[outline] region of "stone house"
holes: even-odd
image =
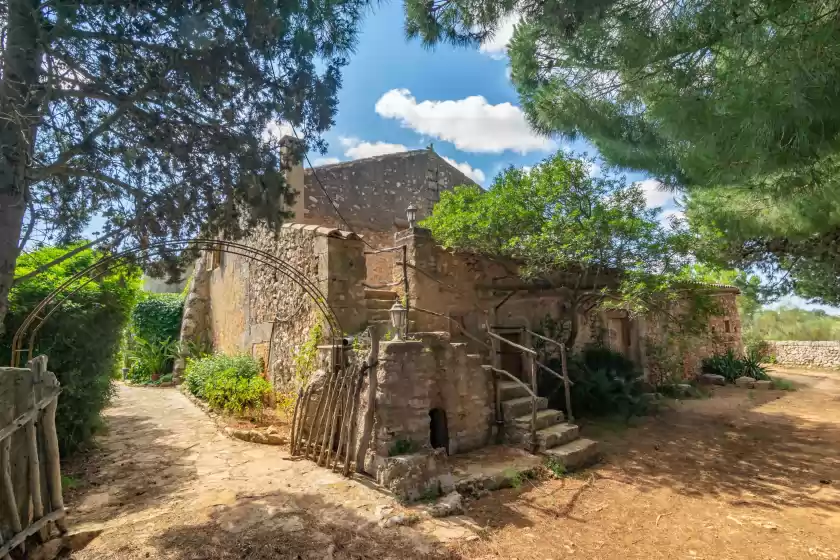
[[[405,208],[415,205],[420,219],[430,213],[442,190],[472,182],[430,149],[375,157],[303,171],[299,166],[288,171],[288,179],[298,192],[292,221],[276,232],[257,227],[243,243],[280,257],[317,286],[348,342],[370,325],[380,324],[382,332],[389,330],[389,310],[398,300],[408,305],[409,340],[383,340],[374,371],[361,393],[360,414],[372,416],[372,433],[358,438],[357,465],[396,493],[415,499],[429,489],[444,491],[449,483],[444,458],[435,449],[458,455],[503,441],[555,456],[572,467],[592,459],[595,443],[578,439],[577,426],[564,421],[564,412],[549,408],[545,396],[534,400],[528,394],[530,361],[518,346],[533,346],[529,331],[537,330],[547,318],[562,323],[568,314],[566,289],[523,282],[515,264],[479,255],[447,251],[434,243],[428,231],[407,221]],[[209,251],[198,260],[185,311],[182,338],[206,337],[218,352],[251,354],[265,361],[266,375],[278,391],[296,391],[303,383],[321,384],[335,350],[325,335],[326,326],[313,301],[301,287],[270,268],[241,256]],[[575,348],[598,340],[629,356],[648,374],[656,369],[655,360],[662,358],[650,346],[669,346],[669,327],[678,311],[673,316],[632,318],[622,311],[588,311],[580,316]],[[719,286],[710,289],[722,312],[710,320],[714,334],[679,350],[686,376],[697,370],[702,355],[740,346],[740,324],[735,304],[736,288]],[[487,347],[475,341],[488,340],[487,326],[511,343],[497,343],[496,366],[512,374],[513,379],[489,373]],[[321,345],[320,369],[302,372],[300,351],[314,336]],[[400,447],[420,449],[407,457],[392,457]]]

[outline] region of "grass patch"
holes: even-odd
[[[509,484],[512,488],[517,489],[521,487],[526,477],[525,477],[524,473],[520,471],[513,468],[509,468],[504,471],[503,475]]]
[[[76,488],[80,485],[80,481],[75,478],[71,476],[65,475],[61,475],[61,482],[63,490],[70,490]]]
[[[412,440],[408,439],[397,439],[394,443],[389,450],[389,457],[393,457],[412,453],[418,448]]]
[[[797,389],[793,382],[782,378],[775,377],[771,379],[771,388],[775,390],[790,391],[796,391]]]
[[[544,462],[544,466],[552,473],[553,477],[558,479],[567,476],[567,470],[564,464],[557,459],[553,457],[546,457]]]

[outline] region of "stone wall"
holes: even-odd
[[[372,464],[368,463],[369,472],[375,476],[377,458],[389,458],[400,441],[415,451],[424,448],[431,448],[430,427],[432,409],[440,409],[445,412],[449,443],[448,450],[450,454],[461,453],[482,447],[489,443],[493,433],[494,411],[491,377],[481,367],[482,357],[468,353],[466,345],[462,343],[450,343],[446,335],[425,335],[422,340],[381,342],[375,381],[374,433],[370,445]],[[369,393],[366,382],[361,393],[363,397]],[[368,410],[367,402],[362,404],[361,415]]]
[[[428,230],[414,228],[395,235],[395,246],[407,245],[408,259],[416,268],[409,269],[410,299],[411,306],[427,309],[450,317],[474,336],[483,338],[483,324],[492,308],[496,308],[496,327],[524,327],[530,330],[538,330],[542,322],[549,318],[562,323],[568,321],[568,291],[560,288],[530,286],[522,282],[517,263],[468,253],[448,251],[436,245]],[[629,318],[626,312],[596,310],[578,315],[578,333],[573,346],[578,349],[595,341],[605,343],[638,363],[647,373],[659,348],[664,347],[671,369],[678,360],[682,369],[680,375],[689,377],[698,372],[701,360],[706,356],[732,348],[740,353],[741,339],[741,326],[736,304],[737,288],[713,285],[709,291],[719,305],[719,314],[709,318],[707,333],[680,346],[676,344],[682,314],[687,308],[684,301],[677,301],[666,315]],[[454,339],[460,338],[460,329],[447,319],[416,311],[412,316],[415,331],[448,331]],[[614,278],[602,277],[598,286],[608,288],[616,283]],[[401,278],[402,270],[395,267],[392,276],[395,280]],[[551,284],[562,287],[564,279],[559,276]],[[510,296],[511,289],[521,287]]]
[[[210,274],[210,321],[215,350],[231,354],[244,352],[266,361],[267,375],[278,390],[290,389],[294,374],[294,356],[309,335],[319,316],[313,299],[303,288],[280,271],[246,257],[222,252],[215,257]],[[330,228],[311,225],[285,224],[277,234],[260,226],[242,243],[277,256],[315,284],[336,316],[344,333],[354,333],[362,329],[367,321],[362,282],[365,276],[363,245],[356,235]],[[324,322],[324,333],[329,336],[329,330]]]
[[[685,379],[690,379],[700,373],[700,367],[703,359],[712,355],[724,353],[731,349],[740,356],[742,350],[742,337],[740,317],[737,306],[738,289],[733,287],[711,287],[711,295],[719,312],[707,318],[708,328],[704,334],[688,336],[681,332],[682,317],[689,311],[685,300],[679,300],[666,312],[648,315],[641,321],[640,336],[645,349],[643,353],[643,365],[646,374],[653,381],[676,375]],[[679,367],[683,368],[681,372],[675,370]]]
[[[428,230],[417,228],[395,234],[395,246],[408,245],[408,261],[416,267],[408,270],[411,305],[448,316],[474,336],[483,337],[483,326],[491,308],[496,308],[496,327],[524,327],[530,330],[538,330],[547,317],[560,322],[569,315],[566,292],[561,289],[518,289],[511,295],[511,287],[524,285],[519,275],[519,266],[514,262],[490,258],[470,253],[448,251],[436,245]],[[606,318],[597,312],[578,314],[578,333],[574,346],[579,348],[595,340],[605,327]],[[455,340],[463,340],[460,329],[447,319],[417,311],[412,317],[415,331],[447,331]],[[391,277],[396,280],[402,277],[402,269],[396,266]]]
[[[774,357],[777,363],[785,365],[796,365],[825,368],[840,368],[840,341],[767,341],[770,356]]]
[[[322,185],[353,230],[365,229],[382,232],[392,232],[397,225],[405,227],[406,210],[412,203],[419,209],[418,220],[430,215],[433,206],[439,198],[440,192],[462,184],[475,183],[429,148],[368,158],[305,170],[305,188],[306,220],[320,223],[336,217],[335,210],[321,188]]]

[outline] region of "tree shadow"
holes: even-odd
[[[233,505],[216,506],[200,519],[190,519],[174,525],[143,544],[127,540],[108,558],[166,558],[172,560],[209,560],[316,559],[343,560],[368,558],[375,559],[456,559],[460,557],[453,551],[408,527],[384,529],[347,507],[326,502],[315,494],[293,494],[277,491],[255,497],[241,498]]]
[[[160,502],[162,498],[176,493],[196,478],[195,466],[184,461],[192,447],[183,448],[167,444],[165,439],[173,432],[153,423],[149,417],[138,415],[110,415],[108,419],[108,436],[100,440],[96,447],[85,453],[73,457],[61,465],[66,484],[65,499],[73,523],[102,522],[116,517],[140,512]]]
[[[715,496],[734,506],[746,506],[779,509],[785,507],[811,507],[829,511],[840,511],[840,424],[812,421],[801,417],[760,411],[763,405],[780,398],[797,398],[798,393],[749,392],[743,389],[727,389],[708,400],[694,402],[681,409],[667,411],[619,434],[599,433],[608,463],[600,470],[605,476],[647,491],[666,486],[685,496]],[[720,397],[731,401],[715,402]]]

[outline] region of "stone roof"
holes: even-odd
[[[305,173],[311,173],[312,169],[318,170],[327,168],[352,167],[373,164],[389,160],[401,159],[414,157],[428,152],[428,149],[424,148],[423,149],[411,150],[400,152],[395,152],[381,155],[334,163],[316,166],[305,169]]]
[[[311,232],[318,236],[321,236],[337,238],[348,240],[358,240],[362,239],[359,235],[353,232],[341,230],[333,227],[295,223],[284,223],[281,228],[288,229],[301,230]]]

